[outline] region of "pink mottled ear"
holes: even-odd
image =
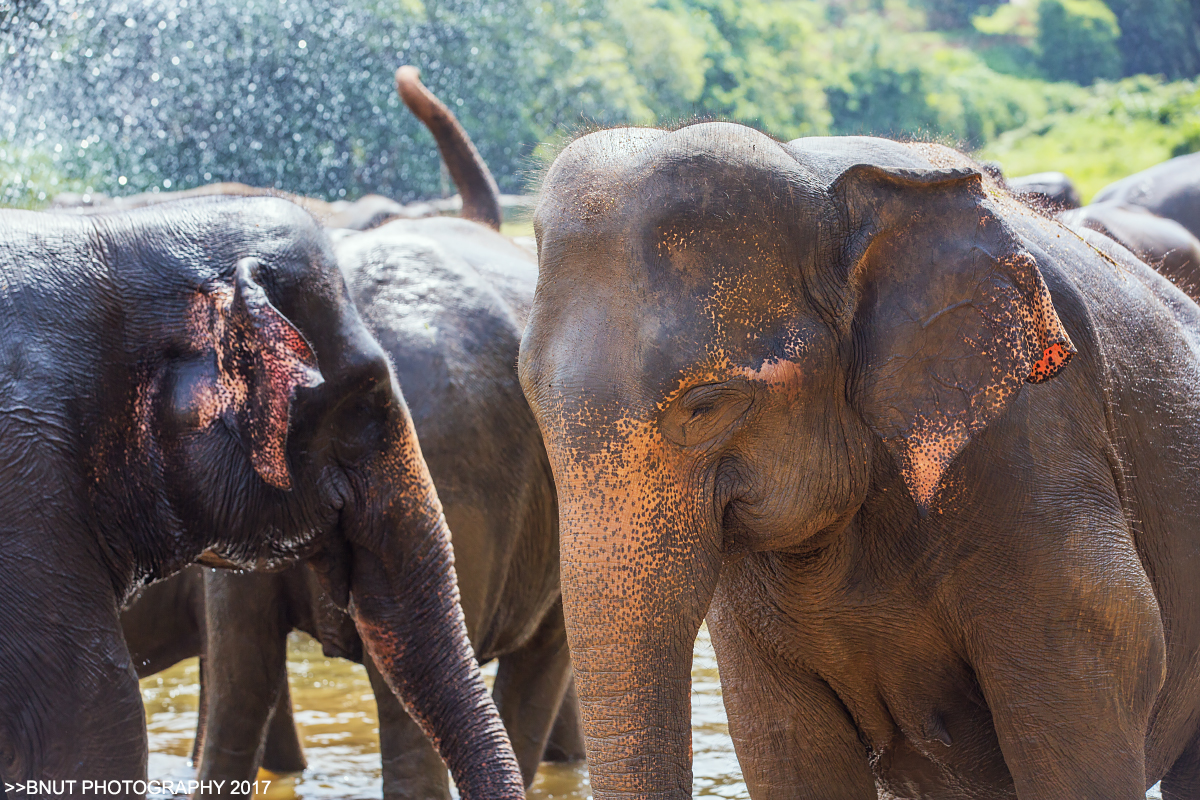
[[[978,174],[967,170],[892,170],[866,165],[849,168],[833,186],[848,213],[848,276],[857,296],[853,330],[859,359],[855,401],[866,422],[879,435],[896,460],[909,491],[923,517],[936,499],[945,471],[971,438],[1006,411],[1026,383],[1039,383],[1054,377],[1076,351],[1055,309],[1036,262],[986,200]]]
[[[220,370],[240,432],[249,445],[251,464],[263,480],[279,489],[291,490],[292,480],[286,457],[286,447],[292,398],[297,388],[319,386],[323,381],[314,353],[303,336],[271,303],[262,287],[256,280],[260,266],[256,259],[246,258],[237,263],[232,297],[220,349],[223,358]]]

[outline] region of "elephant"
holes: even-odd
[[[1079,208],[1081,204],[1080,195],[1070,178],[1061,172],[1044,172],[1011,178],[1006,181],[1010,190],[1028,201],[1032,201],[1041,207],[1057,211],[1062,211]]]
[[[1157,215],[1180,223],[1195,237],[1200,238],[1200,152],[1173,158],[1117,181],[1100,190],[1093,199],[1093,203],[1110,202],[1143,208]]]
[[[334,251],[367,327],[383,345],[405,390],[416,432],[454,536],[455,563],[469,638],[481,663],[499,658],[495,698],[528,785],[546,751],[557,761],[583,758],[558,588],[557,516],[554,489],[539,432],[518,383],[514,365],[537,271],[536,256],[497,233],[501,216],[499,193],[491,173],[453,114],[421,84],[416,69],[402,66],[395,75],[400,96],[432,132],[463,198],[463,218],[395,221],[373,231],[339,236]],[[296,627],[321,641],[326,654],[366,663],[379,707],[385,797],[450,797],[445,768],[419,729],[392,695],[355,638],[353,627],[298,567],[280,576],[208,572],[198,593],[185,586],[173,591],[188,602],[149,597],[125,611],[127,639],[136,637],[147,654],[161,650],[183,657],[203,656],[203,718],[195,750],[199,780],[251,781],[260,765],[277,772],[304,768],[291,715],[285,667],[285,636]],[[203,644],[193,641],[193,616],[216,620]],[[175,662],[151,658],[158,670]],[[188,604],[198,596],[206,611]],[[171,579],[185,585],[192,576]]]
[[[12,784],[51,779],[76,783],[32,787],[24,794],[95,796],[87,781],[105,780],[109,796],[132,797],[146,793],[147,735],[135,670],[120,627],[119,608],[138,587],[199,562],[271,570],[308,557],[338,607],[349,608],[367,650],[446,759],[464,798],[523,798],[520,770],[470,648],[455,580],[450,535],[405,403],[386,356],[355,310],[327,237],[306,211],[283,199],[221,197],[91,217],[20,211],[0,212],[0,266],[5,304],[0,339],[4,479],[0,510],[6,520],[0,538],[0,779]]]
[[[196,566],[142,589],[121,614],[122,628],[138,677],[148,677],[188,658],[200,656],[200,716],[191,760],[198,766],[197,779],[230,787],[253,780],[259,766],[278,774],[301,772],[308,766],[294,721],[286,671],[286,633],[301,629],[321,643],[325,655],[364,663],[376,697],[384,768],[384,797],[449,797],[444,766],[364,652],[350,617],[333,605],[306,564],[275,573],[239,573]],[[546,746],[544,760],[568,762],[584,758],[574,690],[569,688]],[[482,585],[484,569],[472,569],[460,534],[455,547],[456,572],[467,586]],[[533,685],[559,677],[540,674],[516,675],[517,681]],[[561,610],[556,605],[553,626],[563,641]]]
[[[595,800],[691,797],[689,670],[696,631],[706,619],[717,659],[731,736],[752,798],[1138,798],[1159,779],[1167,800],[1200,797],[1200,497],[1200,308],[1163,277],[1100,234],[1073,231],[1020,202],[950,147],[863,137],[813,137],[782,143],[743,125],[708,122],[675,130],[620,129],[591,133],[568,144],[548,169],[534,218],[541,269],[520,352],[520,380],[543,434],[558,491],[563,604]]]
[[[84,214],[105,213],[162,204],[188,198],[218,195],[225,196],[267,196],[283,198],[295,203],[311,213],[324,227],[335,229],[366,230],[394,217],[417,218],[440,213],[440,207],[429,203],[418,203],[406,206],[379,194],[368,194],[354,201],[337,201],[333,202],[292,194],[278,189],[255,187],[236,182],[218,182],[190,189],[171,192],[148,192],[126,197],[112,198],[98,194],[85,196],[77,193],[66,193],[56,196],[52,204],[52,210]]]
[[[1059,214],[1060,221],[1072,228],[1084,227],[1108,236],[1172,281],[1195,301],[1200,301],[1200,241],[1178,222],[1158,216],[1143,208],[1121,205],[1113,200],[1091,204]]]
[[[479,662],[500,661],[493,694],[528,785],[534,777],[572,677],[560,599],[557,510],[555,488],[539,431],[517,380],[515,365],[538,268],[534,256],[488,227],[466,220],[443,217],[420,220],[394,220],[379,228],[339,240],[334,249],[360,313],[389,356],[405,386],[418,436],[453,533],[460,590],[469,633]],[[391,773],[423,776],[422,792],[395,796],[449,797],[444,770],[414,727],[404,750],[413,753],[410,764]],[[556,744],[573,760],[582,756],[581,740],[567,737]],[[577,708],[568,702],[563,710],[567,725]]]

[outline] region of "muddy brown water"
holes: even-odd
[[[288,669],[297,725],[300,730],[310,768],[299,776],[259,776],[273,779],[265,800],[381,798],[381,785],[377,718],[373,694],[363,667],[344,660],[325,658],[318,643],[303,634],[293,633],[288,643]],[[198,660],[192,658],[141,682],[150,742],[149,778],[179,781],[195,777],[189,764],[198,702]],[[695,783],[697,797],[742,798],[748,797],[729,738],[714,655],[705,629],[700,631],[693,664]],[[585,765],[542,764],[528,800],[585,800],[591,797]]]
[[[262,800],[285,800],[381,798],[381,785],[377,719],[372,691],[364,669],[358,664],[324,657],[317,642],[301,634],[292,634],[288,651],[288,667],[296,720],[304,742],[309,769],[299,776],[259,776],[272,781]],[[693,733],[695,798],[749,798],[728,734],[715,658],[706,628],[702,628],[696,644],[693,666]],[[198,700],[198,664],[194,658],[140,682],[147,715],[150,749],[149,778],[179,781],[195,777],[189,764]],[[585,765],[543,764],[528,795],[529,800],[588,800],[591,796]],[[1161,798],[1156,788],[1147,795],[1148,800]]]

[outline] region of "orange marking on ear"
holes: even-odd
[[[1026,381],[1032,383],[1039,383],[1048,380],[1058,373],[1072,358],[1073,352],[1060,343],[1054,343],[1045,349],[1042,357],[1034,364]]]

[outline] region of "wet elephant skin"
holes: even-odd
[[[1024,200],[1046,210],[1060,211],[1080,208],[1081,203],[1080,196],[1072,181],[1065,174],[1058,172],[1043,172],[1006,179],[1007,187]]]
[[[336,201],[331,203],[319,199],[294,195],[277,189],[254,187],[234,182],[219,182],[185,190],[170,192],[149,192],[126,197],[110,198],[100,195],[89,195],[87,204],[79,194],[66,193],[55,198],[51,210],[84,214],[108,213],[174,202],[183,199],[208,196],[278,197],[295,203],[306,210],[326,228],[365,230],[396,216],[428,215],[431,211],[427,205],[420,208],[410,209],[392,199],[372,194],[353,201]]]
[[[1059,215],[1059,219],[1069,227],[1090,229],[1109,237],[1165,276],[1194,300],[1200,300],[1200,241],[1182,225],[1174,220],[1158,216],[1143,208],[1107,201],[1088,205]]]
[[[0,271],[4,278],[0,349],[4,471],[0,494],[0,711],[0,771],[5,779],[137,780],[146,777],[146,732],[134,665],[123,638],[117,609],[138,587],[176,572],[204,554],[242,568],[277,568],[306,557],[318,562],[326,589],[350,607],[365,646],[446,758],[465,797],[522,797],[522,778],[471,651],[457,596],[448,531],[407,410],[386,358],[357,315],[323,233],[307,213],[283,199],[205,198],[123,213],[80,217],[12,211],[0,213]]]
[[[557,504],[553,480],[538,427],[520,389],[515,366],[537,275],[536,259],[528,252],[482,224],[454,218],[392,221],[377,229],[339,240],[335,252],[364,321],[389,355],[406,390],[418,435],[452,530],[463,607],[470,638],[480,663],[499,659],[494,695],[528,784],[537,770],[571,676],[559,591]],[[568,703],[555,749],[572,759],[583,755],[572,728],[576,707]],[[433,763],[424,773],[446,774]]]
[[[495,697],[528,784],[546,751],[557,760],[579,760],[584,754],[573,691],[558,718],[558,735],[547,741],[570,676],[558,586],[557,518],[553,483],[540,434],[520,388],[514,366],[537,275],[534,256],[483,225],[455,219],[392,222],[376,231],[340,239],[335,252],[365,323],[389,354],[405,393],[421,445],[454,535],[455,566],[469,635],[481,663],[499,658]],[[260,765],[275,771],[298,760],[288,738],[275,742],[290,725],[277,724],[271,714],[286,699],[285,636],[295,627],[319,639],[327,655],[362,660],[352,627],[315,585],[306,589],[302,567],[278,575],[242,575],[207,570],[199,594],[212,621],[205,663],[220,670],[204,679],[204,703],[208,722],[197,773],[201,780],[251,780]],[[449,797],[445,767],[389,691],[378,693],[385,797]],[[170,639],[191,631],[188,609],[174,624],[160,617],[183,604],[164,602],[160,583],[147,590],[161,592],[131,606],[124,618],[138,617],[137,635],[148,657],[161,649],[192,657],[202,650],[184,652],[192,639],[171,646]],[[167,580],[185,592],[189,574]],[[157,670],[173,664],[154,658]]]
[[[285,670],[247,669],[243,665],[271,663],[257,647],[248,647],[247,639],[267,638],[264,648],[270,653],[281,652],[284,645],[269,640],[267,634],[275,634],[280,641],[296,628],[323,642],[326,655],[363,662],[363,648],[350,616],[333,606],[312,570],[304,564],[273,573],[238,573],[192,566],[173,576],[141,589],[121,612],[122,631],[139,679],[155,674],[187,658],[200,657],[199,717],[192,759],[201,766],[211,699],[205,685],[212,684],[220,701],[232,701],[233,712],[212,714],[217,733],[213,755],[199,771],[218,774],[223,761],[246,762],[256,765],[248,778],[238,769],[236,780],[252,780],[258,764],[275,773],[299,772],[307,766],[292,715],[292,706]],[[244,668],[237,670],[220,663],[212,675],[206,662],[208,649]],[[230,697],[229,683],[239,686],[236,697]],[[386,700],[398,705],[389,689]],[[236,614],[227,614],[225,608],[237,608]],[[210,615],[214,622],[211,632],[207,623]]]
[[[303,771],[307,764],[294,722],[285,662],[287,633],[300,629],[320,642],[325,655],[364,663],[363,649],[349,616],[334,606],[305,565],[274,573],[238,573],[193,567],[144,589],[122,613],[122,628],[140,679],[191,657],[200,656],[200,713],[193,752],[198,779],[209,781],[251,781],[260,766],[277,774]],[[376,693],[385,798],[449,796],[445,766],[383,680],[373,662],[367,662],[368,676]],[[544,751],[546,761],[581,761],[584,752],[574,691],[569,688]],[[468,559],[464,566],[464,537],[457,538],[456,570],[466,581],[475,576]],[[521,676],[534,687],[547,686],[553,692],[559,676],[536,673]],[[556,607],[554,621],[545,627],[558,630],[558,642],[563,640],[561,613]],[[214,623],[210,634],[205,622],[210,617]],[[510,738],[518,740],[519,732],[510,729]],[[530,641],[523,649],[536,649]]]
[[[1200,239],[1200,153],[1192,153],[1171,159],[1117,181],[1100,190],[1091,203],[1112,203],[1143,208],[1158,216],[1174,220],[1184,226],[1194,236]]]
[[[696,628],[708,619],[732,736],[751,796],[758,798],[1140,798],[1160,778],[1165,799],[1200,797],[1200,535],[1195,487],[1200,471],[1200,308],[1162,277],[1102,235],[1075,232],[1029,208],[950,148],[858,137],[801,139],[784,145],[741,125],[701,124],[671,132],[627,129],[589,134],[568,146],[549,169],[535,216],[541,272],[520,358],[521,382],[543,432],[559,495],[563,602],[588,751],[590,781],[596,800],[691,797],[688,670]]]

